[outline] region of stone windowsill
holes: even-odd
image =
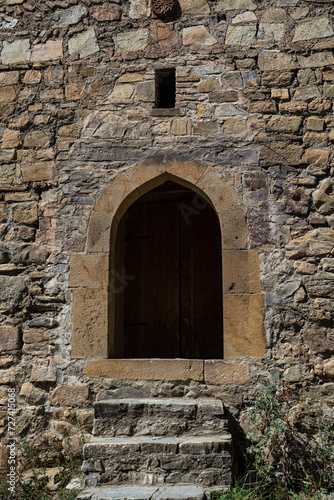
[[[179,116],[181,115],[181,110],[177,108],[152,108],[150,112],[151,116],[155,116],[159,117],[160,116],[164,117]]]
[[[203,383],[217,385],[224,384],[242,384],[250,381],[249,362],[251,360],[229,361],[217,359],[213,360],[193,359],[96,359],[87,361],[85,368],[86,375],[102,377],[117,380],[149,380],[172,381],[183,381],[192,380]]]

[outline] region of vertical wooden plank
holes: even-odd
[[[168,357],[179,357],[179,319],[180,315],[179,306],[179,294],[180,290],[179,281],[180,280],[179,269],[179,219],[178,203],[166,203],[166,224],[167,238],[165,251],[166,253],[166,302],[165,306],[166,316],[166,339],[165,343],[167,352],[169,353]]]
[[[181,282],[181,316],[182,356],[189,358],[222,358],[222,331],[223,325],[222,312],[221,259],[220,232],[218,219],[211,206],[207,206],[192,214],[188,219],[182,219],[181,242],[182,265]],[[192,204],[188,202],[191,209]]]

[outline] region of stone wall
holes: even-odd
[[[92,430],[92,401],[106,393],[116,396],[131,390],[148,397],[218,395],[238,419],[252,400],[260,380],[284,381],[297,389],[301,398],[320,398],[332,408],[334,400],[334,331],[333,322],[334,230],[333,159],[334,33],[332,1],[315,0],[179,0],[178,18],[168,22],[153,15],[147,0],[51,0],[3,0],[0,7],[0,324],[1,353],[0,370],[0,419],[5,437],[7,388],[15,386],[18,392],[18,437],[38,435],[35,445],[50,436],[76,435],[78,418],[87,434]],[[71,359],[72,311],[72,292],[69,288],[70,255],[85,252],[87,226],[97,199],[118,173],[155,155],[187,161],[196,160],[216,170],[233,189],[246,208],[247,248],[259,252],[262,291],[265,295],[267,348],[265,360],[243,359],[212,363],[208,381],[118,380],[85,374],[86,359]],[[176,109],[166,110],[155,109],[155,69],[176,67]]]

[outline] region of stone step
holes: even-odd
[[[210,399],[185,400],[180,398],[173,398],[157,399],[116,399],[97,401],[94,405],[95,418],[94,423],[93,436],[124,436],[141,435],[164,436],[175,436],[185,434],[193,435],[200,434],[220,435],[227,432],[227,418],[221,401]]]
[[[140,487],[131,485],[127,486],[111,487],[89,488],[80,493],[75,500],[204,500],[209,499],[212,492],[217,490],[217,488],[211,489],[205,489],[201,487],[189,484],[189,485],[160,486],[146,487]]]
[[[82,468],[86,487],[94,487],[105,484],[116,485],[135,484],[139,486],[147,486],[178,483],[183,484],[194,484],[206,486],[226,486],[231,484],[232,454],[232,438],[230,434],[219,436],[187,436],[164,438],[139,436],[123,438],[94,437],[91,441],[84,446],[84,460]]]

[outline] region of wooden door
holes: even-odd
[[[134,204],[128,211],[125,223],[125,274],[132,277],[124,290],[123,358],[222,358],[222,304],[220,231],[218,219],[210,205],[191,213],[191,201],[184,201],[182,207],[189,206],[191,216],[184,217],[184,211],[180,209],[180,202],[169,202]]]

